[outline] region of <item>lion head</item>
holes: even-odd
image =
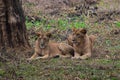
[[[81,44],[83,42],[87,32],[87,30],[83,28],[78,29],[74,28],[72,30],[72,36],[71,40],[73,41],[70,41],[74,44]]]
[[[37,39],[39,43],[39,47],[43,49],[44,48],[48,45],[50,37],[51,37],[51,33],[47,32],[48,33],[43,33],[39,32],[37,33],[36,33],[38,37]]]

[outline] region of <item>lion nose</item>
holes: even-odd
[[[44,43],[39,44],[42,46],[44,46]]]

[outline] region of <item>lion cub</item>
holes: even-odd
[[[51,36],[51,33],[47,32],[48,33],[43,33],[40,32],[36,33],[38,37],[37,41],[36,39],[35,48],[35,53],[31,56],[32,57],[27,60],[39,59],[42,58],[42,59],[50,57],[57,57],[55,56],[64,57],[70,57],[74,56],[74,51],[73,47],[69,45],[64,43],[60,43],[52,42],[49,40]]]
[[[68,44],[72,46],[73,46],[73,47],[75,51],[75,56],[72,58],[75,59],[73,58],[78,59],[86,59],[92,56],[91,55],[91,54],[94,41],[96,37],[93,35],[88,36],[86,33],[87,33],[87,30],[82,28],[83,29],[74,29],[76,28],[72,29],[72,34],[68,36]]]

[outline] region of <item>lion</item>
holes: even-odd
[[[90,57],[91,57],[93,46],[94,42],[96,38],[96,37],[97,36],[93,35],[88,36],[87,34],[87,30],[83,28],[78,28],[80,29],[73,28],[72,30],[72,34],[69,35],[67,39],[69,45],[73,46],[73,47],[75,51],[75,57],[74,55],[73,59],[86,59]]]
[[[59,56],[60,57],[73,57],[74,55],[74,51],[73,47],[65,43],[59,43],[51,41],[50,42],[50,38],[52,34],[50,32],[46,32],[42,33],[43,32],[39,32],[35,34],[38,36],[38,37],[35,43],[35,52],[34,53],[28,60],[40,59],[51,58]]]

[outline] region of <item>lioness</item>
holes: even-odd
[[[42,59],[50,57],[57,57],[55,56],[64,57],[70,57],[74,56],[74,51],[73,47],[69,45],[64,43],[60,43],[52,42],[49,40],[51,36],[51,33],[47,32],[48,33],[43,33],[40,32],[36,33],[38,37],[37,41],[36,39],[35,48],[35,52],[32,56],[32,57],[27,60],[39,59],[42,58]]]
[[[77,29],[73,28],[72,30],[72,34],[68,36],[67,40],[68,38],[68,44],[72,46],[73,46],[73,47],[75,51],[75,56],[73,58],[79,59],[77,58],[82,59],[86,59],[92,56],[91,55],[91,54],[94,41],[96,37],[93,35],[88,36],[86,33],[87,33],[87,30],[82,28],[81,29]]]

